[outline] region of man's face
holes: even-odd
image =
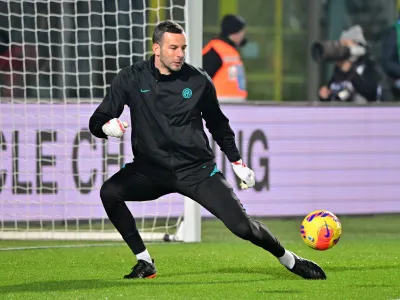
[[[186,37],[185,33],[179,34],[170,33],[166,32],[163,36],[161,43],[161,45],[157,45],[160,47],[155,47],[154,50],[155,54],[159,57],[161,64],[165,66],[170,72],[178,71],[181,69],[185,59],[185,51],[187,46],[186,41]]]
[[[245,38],[246,34],[246,28],[243,29],[236,34],[238,34],[238,38],[239,46]]]
[[[237,33],[231,34],[229,38],[234,42],[237,47],[239,47],[243,46],[243,41],[245,41],[246,35],[246,28],[244,28]]]

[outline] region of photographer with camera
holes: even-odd
[[[322,86],[319,91],[319,99],[322,101],[338,101],[360,103],[364,103],[382,100],[381,77],[377,69],[377,65],[371,58],[368,52],[367,43],[364,37],[361,27],[357,25],[342,33],[340,37],[339,41],[334,41],[318,42],[313,45],[312,50],[312,56],[315,61],[320,62],[332,62],[336,64],[331,78],[326,85]]]

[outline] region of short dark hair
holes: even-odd
[[[180,34],[184,32],[184,30],[179,24],[175,22],[170,20],[166,20],[159,23],[154,30],[152,38],[153,43],[155,43],[160,44],[162,40],[164,33],[168,32],[169,33]]]

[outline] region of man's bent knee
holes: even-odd
[[[110,181],[105,181],[102,186],[100,190],[100,197],[104,205],[112,205],[112,204],[117,202],[118,200],[118,194],[120,187]]]

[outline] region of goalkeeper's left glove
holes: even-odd
[[[241,180],[241,181],[240,185],[242,189],[246,189],[254,187],[255,183],[255,175],[254,171],[247,167],[241,160],[232,163],[232,166],[235,173]]]

